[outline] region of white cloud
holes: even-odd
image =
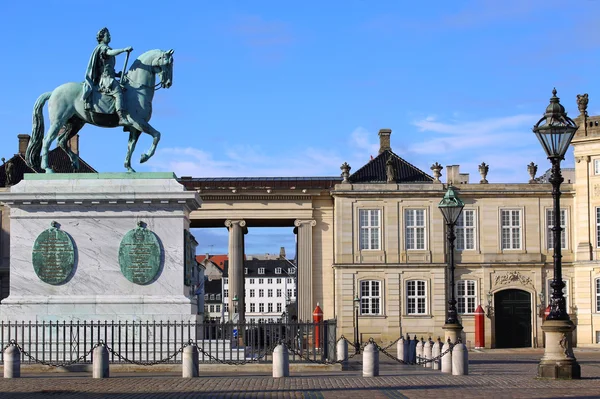
[[[539,119],[539,115],[523,114],[511,116],[492,118],[477,121],[455,122],[457,121],[445,122],[437,122],[435,116],[429,116],[424,119],[414,121],[412,124],[420,129],[418,131],[426,132],[428,131],[438,133],[461,135],[479,135],[497,131],[503,129],[511,129],[517,127],[522,127],[528,124],[532,126]]]

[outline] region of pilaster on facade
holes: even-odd
[[[312,228],[316,226],[316,221],[312,219],[298,219],[294,221],[295,230],[297,237],[297,253],[298,305],[298,319],[307,321],[312,319],[312,312],[317,303],[313,303],[313,248],[313,235]]]
[[[225,225],[229,231],[229,252],[228,256],[229,262],[229,284],[230,290],[228,300],[229,314],[233,315],[237,314],[237,319],[232,321],[241,321],[245,320],[245,290],[244,267],[244,236],[247,232],[246,221],[241,220],[226,220]],[[237,301],[233,300],[237,297]]]

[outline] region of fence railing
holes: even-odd
[[[180,363],[182,359],[181,348],[192,341],[198,346],[200,363],[216,363],[239,364],[254,362],[272,362],[272,349],[279,343],[285,343],[290,350],[290,362],[298,362],[332,360],[336,359],[336,320],[327,320],[322,322],[259,323],[255,322],[233,323],[210,323],[158,321],[133,322],[125,321],[23,322],[0,322],[0,346],[4,349],[13,339],[22,347],[21,362],[26,363],[38,363],[54,365],[73,363],[92,363],[91,349],[100,341],[112,348],[108,358],[111,363],[127,362],[143,364]],[[0,362],[4,362],[4,354],[0,352]]]

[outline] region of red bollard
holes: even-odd
[[[320,348],[320,328],[319,323],[323,323],[323,313],[319,305],[319,303],[317,303],[317,305],[313,312],[313,319],[314,327],[315,341],[314,339],[315,344],[315,348]]]
[[[481,305],[478,305],[475,312],[475,347],[476,349],[485,347],[485,331],[484,320],[485,314]]]

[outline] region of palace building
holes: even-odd
[[[481,164],[482,178],[474,182],[456,166],[431,165],[431,176],[393,153],[390,129],[379,130],[380,153],[365,165],[342,165],[342,177],[203,178],[181,177],[178,182],[200,193],[203,207],[190,213],[190,228],[220,227],[229,229],[229,239],[226,308],[233,309],[236,295],[241,318],[252,312],[249,279],[261,276],[245,276],[244,235],[249,227],[294,227],[297,237],[295,289],[298,320],[311,320],[313,308],[319,303],[326,319],[337,319],[337,334],[353,338],[356,322],[362,343],[371,338],[387,343],[405,334],[436,338],[443,335],[449,293],[448,258],[444,221],[438,205],[449,185],[454,186],[465,206],[456,228],[456,296],[464,340],[474,343],[474,313],[479,304],[485,311],[485,347],[534,347],[543,345],[542,323],[549,300],[549,283],[553,277],[553,244],[550,230],[555,217],[560,217],[564,230],[562,242],[563,270],[568,313],[577,327],[573,335],[576,346],[591,346],[600,344],[600,200],[600,116],[588,116],[585,110],[575,120],[579,127],[573,141],[575,169],[564,171],[560,215],[553,215],[551,187],[544,175],[536,178],[534,165],[523,165],[523,173],[531,175],[528,183],[487,183],[487,165]],[[9,226],[3,210],[0,250],[5,270],[8,260]],[[355,315],[355,302],[358,307],[358,319]]]

